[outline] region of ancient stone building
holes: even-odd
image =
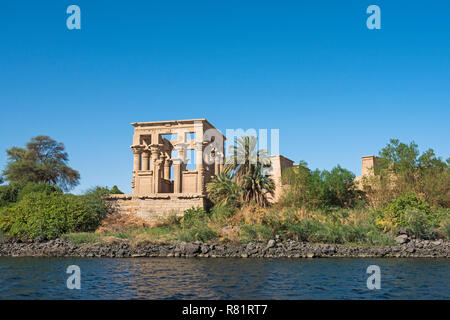
[[[224,143],[226,138],[205,119],[147,122],[131,123],[134,128],[133,142],[131,148],[133,155],[132,188],[132,194],[109,195],[107,198],[116,211],[123,214],[131,214],[150,222],[154,222],[166,218],[171,214],[181,214],[184,210],[194,207],[204,208],[207,204],[206,184],[219,173],[223,171],[225,160]],[[268,200],[275,203],[279,198],[283,188],[281,177],[282,170],[293,165],[293,161],[278,155],[270,157],[272,165],[268,173],[274,181],[276,186],[275,195]]]
[[[133,142],[131,149],[133,154],[132,195],[110,195],[109,199],[117,211],[128,214],[134,214],[143,219],[155,221],[172,213],[180,213],[187,209],[194,207],[206,207],[206,184],[216,175],[223,170],[224,162],[224,145],[225,137],[205,119],[193,119],[191,120],[165,121],[133,123],[134,129]],[[188,153],[194,156],[188,157]]]
[[[273,180],[275,184],[275,192],[273,197],[269,197],[270,202],[274,203],[278,201],[283,191],[283,189],[287,187],[287,185],[283,185],[281,177],[283,170],[287,168],[292,167],[294,163],[293,161],[281,155],[276,155],[274,156],[270,156],[271,166],[270,170],[268,173]]]
[[[375,172],[375,168],[377,165],[377,159],[379,159],[375,156],[371,155],[372,156],[362,156],[361,172],[361,176],[356,177],[354,180],[358,188],[362,188],[362,182],[363,177],[367,177],[374,176]]]

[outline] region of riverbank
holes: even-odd
[[[235,257],[246,258],[325,258],[329,257],[374,258],[384,257],[389,258],[450,258],[450,242],[443,241],[413,240],[402,244],[390,246],[374,246],[323,244],[314,244],[289,240],[273,239],[266,242],[251,242],[246,244],[189,242],[169,243],[153,243],[149,242],[137,243],[130,243],[126,241],[114,241],[110,243],[95,243],[75,244],[70,241],[63,239],[44,241],[32,240],[26,241],[6,239],[0,245],[0,256],[23,257],[103,257],[118,258],[141,257],[162,257],[215,258]]]

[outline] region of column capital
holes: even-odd
[[[139,154],[143,152],[144,151],[144,147],[141,145],[133,145],[129,148],[131,148],[133,153],[135,154]]]

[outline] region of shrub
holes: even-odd
[[[38,183],[29,182],[19,191],[17,197],[17,201],[19,201],[23,199],[23,197],[31,193],[39,193],[47,195],[49,195],[53,193],[57,193],[62,194],[62,190],[56,186],[54,185],[50,185],[42,182]]]
[[[177,237],[179,240],[188,242],[199,241],[205,242],[213,239],[217,237],[217,233],[206,225],[201,225],[199,226],[195,226],[191,228],[187,229],[183,229],[179,231]]]
[[[253,240],[268,240],[274,237],[275,235],[273,231],[270,227],[265,225],[256,224],[254,225],[245,225],[241,226],[240,232],[241,234],[241,238],[243,242],[249,242]]]
[[[110,190],[110,194],[122,194],[124,193],[120,190],[119,189],[115,184]]]
[[[439,231],[442,237],[448,240],[450,240],[450,218],[446,218],[441,224]]]
[[[323,171],[318,170],[310,171],[307,167],[306,162],[300,161],[300,165],[283,170],[282,180],[291,186],[283,193],[280,203],[284,205],[301,207],[303,206],[312,209],[316,209],[330,207],[335,207],[350,208],[355,206],[362,195],[356,188],[353,181],[355,177],[354,174],[338,165],[329,172],[325,170]]]
[[[103,217],[103,211],[97,206],[95,206],[93,200],[87,201],[85,196],[77,196],[69,194],[63,194],[56,192],[50,194],[34,192],[23,196],[22,200],[11,206],[0,208],[0,228],[10,236],[30,238],[40,237],[44,239],[53,239],[65,233],[78,232],[94,231],[99,224]]]
[[[22,187],[23,186],[17,183],[11,183],[9,184],[0,186],[0,207],[13,203],[17,201],[18,195]]]
[[[433,229],[431,224],[429,218],[425,212],[415,209],[410,209],[404,212],[403,219],[404,217],[405,225],[407,232],[419,238],[423,238],[427,239],[431,237],[433,233]]]
[[[187,210],[184,211],[184,214],[181,220],[181,223],[183,227],[187,228],[195,226],[195,225],[204,224],[206,223],[206,220],[209,216],[209,214],[203,209],[199,207],[197,208],[191,208]]]
[[[236,211],[235,209],[227,206],[214,206],[211,210],[211,216],[214,221],[219,222],[224,222],[235,215]]]
[[[241,190],[240,186],[234,182],[231,174],[219,173],[211,182],[207,184],[206,188],[209,195],[209,199],[216,205],[221,206],[240,207]]]
[[[394,199],[386,206],[384,211],[388,213],[390,218],[393,219],[393,223],[405,227],[407,223],[404,215],[407,210],[415,210],[420,211],[427,215],[431,215],[431,209],[430,205],[426,202],[419,199],[417,195],[413,193],[406,193],[401,196]]]

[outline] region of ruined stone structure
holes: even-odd
[[[206,204],[206,185],[212,178],[223,170],[224,162],[224,145],[225,137],[205,119],[132,123],[134,127],[133,143],[131,147],[133,154],[133,159],[132,195],[110,195],[108,198],[117,211],[127,214],[134,214],[143,219],[154,221],[166,217],[172,213],[181,213],[185,210],[194,207],[204,208]],[[190,159],[186,156],[192,150],[196,155]],[[195,165],[194,169],[187,169],[188,165]]]
[[[270,156],[271,166],[270,170],[268,174],[273,180],[275,184],[275,192],[273,197],[269,196],[268,198],[271,203],[274,203],[278,201],[283,191],[283,189],[287,187],[287,185],[283,185],[281,177],[283,170],[287,168],[292,167],[294,163],[293,161],[281,155]]]
[[[372,156],[362,156],[361,175],[361,176],[356,177],[354,180],[358,188],[362,188],[361,182],[362,182],[363,177],[367,177],[374,176],[375,172],[375,168],[377,164],[377,159],[379,159],[375,156],[371,155]]]
[[[121,214],[131,214],[150,222],[154,222],[166,218],[171,214],[182,214],[184,210],[194,207],[204,208],[207,204],[206,184],[219,173],[223,171],[225,160],[224,143],[226,138],[205,119],[149,122],[131,123],[134,128],[133,142],[131,148],[133,155],[132,188],[132,194],[109,195],[107,198],[115,211]],[[272,202],[276,202],[280,197],[283,187],[281,179],[281,171],[293,165],[292,161],[280,155],[270,157],[272,165],[268,173],[276,184],[275,196],[268,199]],[[193,156],[189,158],[187,154],[194,152]]]

